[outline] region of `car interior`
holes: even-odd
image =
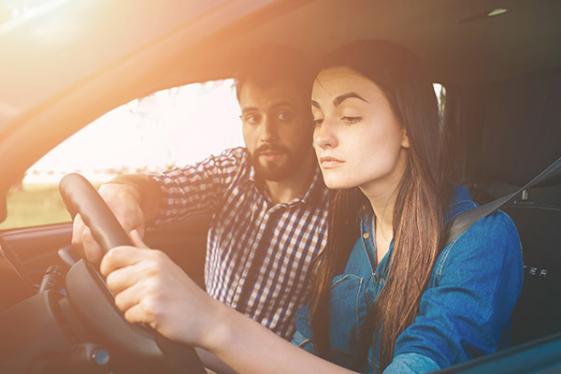
[[[345,43],[362,39],[383,39],[403,44],[421,57],[433,82],[442,84],[446,89],[444,130],[451,153],[449,165],[455,183],[465,183],[481,205],[515,192],[561,156],[561,1],[428,0],[424,1],[324,0],[271,1],[267,2],[219,1],[213,6],[168,0],[158,5],[135,6],[135,2],[87,1],[78,6],[63,1],[59,10],[84,20],[84,25],[56,48],[65,51],[55,56],[43,43],[31,51],[16,51],[15,44],[27,40],[16,33],[25,35],[57,18],[47,12],[41,17],[12,28],[0,28],[0,50],[13,51],[0,76],[0,110],[11,103],[19,108],[17,114],[0,114],[0,161],[0,183],[0,195],[4,201],[8,191],[34,162],[55,145],[110,109],[158,90],[184,84],[232,77],[248,49],[259,43],[280,43],[302,49],[315,59]],[[561,367],[561,197],[561,170],[557,170],[541,183],[524,190],[501,208],[513,218],[520,233],[524,260],[524,289],[513,315],[512,349],[459,366],[449,372],[478,372],[491,367],[497,372],[532,372]],[[0,230],[0,313],[25,302],[35,295],[47,269],[54,264],[68,270],[68,257],[79,260],[70,249],[71,223]],[[203,287],[204,252],[209,216],[196,216],[147,233],[147,244],[163,249]],[[31,336],[0,340],[0,358],[14,353],[14,340],[27,344]],[[99,51],[97,62],[80,65],[81,50],[89,41],[92,55]],[[17,58],[44,59],[44,69],[30,73],[32,64],[16,64]],[[55,81],[61,63],[74,66]],[[46,82],[43,90],[34,90],[37,81]],[[100,32],[92,26],[97,23],[105,26]],[[122,16],[135,21],[123,24]],[[169,22],[148,22],[158,18]]]

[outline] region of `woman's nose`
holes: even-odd
[[[313,138],[314,146],[324,149],[328,148],[332,148],[337,146],[338,142],[334,132],[332,128],[329,124],[324,121],[321,125],[317,126],[314,131]]]

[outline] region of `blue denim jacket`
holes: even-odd
[[[435,263],[426,289],[421,298],[417,317],[399,336],[395,343],[393,361],[384,369],[384,374],[397,373],[422,373],[441,369],[492,352],[508,344],[510,332],[511,314],[522,288],[522,260],[520,240],[515,226],[509,216],[499,210],[490,216],[480,219],[453,242],[444,247]],[[386,281],[389,259],[393,250],[393,242],[388,252],[373,272],[372,265],[376,256],[372,228],[372,217],[364,217],[361,222],[361,236],[355,243],[343,273],[334,277],[331,286],[331,345],[333,353],[329,360],[349,368],[358,350],[358,332],[366,315],[368,306],[375,302]],[[302,307],[296,315],[296,330],[293,343],[313,353],[313,348],[307,307]],[[448,212],[447,220],[475,207],[466,188],[460,187],[455,190],[454,198]],[[378,361],[371,346],[367,365],[362,372],[371,373],[380,373]]]

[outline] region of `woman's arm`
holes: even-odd
[[[216,356],[213,354],[203,349],[199,348],[195,348],[196,353],[202,362],[204,367],[208,370],[211,370],[211,373],[226,374],[236,374],[236,372]]]
[[[226,306],[219,304],[223,314],[216,326],[211,339],[207,340],[205,349],[212,352],[236,372],[245,373],[351,373],[351,371],[337,366],[296,347],[254,321]]]
[[[417,316],[412,324],[398,337],[394,351],[395,371],[389,364],[387,371],[393,373],[404,373],[406,367],[414,368],[437,364],[442,368],[482,355],[496,351],[501,346],[504,330],[508,327],[512,312],[521,290],[522,280],[522,261],[520,243],[515,226],[506,214],[499,212],[477,222],[456,241],[444,249],[433,271],[436,275],[435,284],[429,286],[422,295]]]
[[[147,324],[168,338],[184,344],[201,348],[213,354],[236,372],[243,373],[349,373],[349,371],[323,360],[292,345],[259,324],[234,310],[211,298],[203,291],[175,264],[162,252],[146,248],[135,231],[131,236],[138,247],[118,247],[111,250],[105,255],[101,263],[100,271],[106,278],[107,286],[114,296],[116,304],[129,322]]]

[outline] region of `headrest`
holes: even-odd
[[[554,161],[561,157],[561,70],[552,70],[486,87],[481,93],[484,99],[479,101],[483,106],[482,117],[482,143],[479,162],[480,175],[485,179],[521,186],[530,180]],[[561,173],[559,173],[541,185],[550,185],[561,184]]]

